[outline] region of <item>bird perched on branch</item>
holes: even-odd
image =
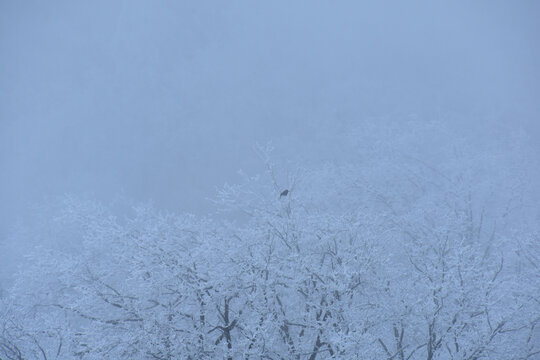
[[[282,191],[280,195],[280,199],[283,197],[288,195],[289,191],[290,190],[286,189]]]

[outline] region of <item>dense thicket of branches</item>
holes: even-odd
[[[0,359],[400,359],[540,359],[540,270],[539,266],[540,240],[535,224],[535,209],[527,206],[528,166],[520,138],[498,151],[466,138],[460,139],[439,125],[410,123],[378,133],[366,129],[341,139],[349,155],[327,163],[319,163],[291,170],[286,163],[272,162],[268,149],[260,149],[267,172],[221,190],[216,203],[221,215],[208,218],[163,213],[148,206],[135,207],[129,216],[119,218],[98,204],[68,197],[59,208],[48,210],[47,236],[57,240],[49,249],[37,249],[17,278],[16,284],[0,307]]]

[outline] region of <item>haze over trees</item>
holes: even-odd
[[[50,249],[38,248],[26,261],[3,305],[1,356],[6,359],[32,358],[133,359],[330,359],[536,359],[540,353],[539,311],[540,275],[538,266],[539,246],[537,216],[528,196],[535,183],[524,134],[513,134],[503,147],[493,149],[474,134],[460,138],[440,123],[415,120],[391,125],[379,132],[374,128],[360,127],[339,140],[349,155],[337,161],[317,163],[307,167],[274,161],[271,146],[257,148],[267,171],[240,183],[223,187],[214,202],[219,212],[210,217],[171,214],[147,205],[135,206],[129,216],[117,217],[106,207],[91,201],[68,197],[45,210],[47,235],[55,241]],[[288,196],[279,196],[284,188],[290,189]]]
[[[122,359],[413,360],[540,360],[540,46],[540,3],[534,0],[453,2],[285,1],[196,1],[96,0],[90,1],[0,1],[0,360]]]

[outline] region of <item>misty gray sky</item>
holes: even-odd
[[[210,205],[203,199],[213,195],[216,186],[235,181],[237,170],[260,171],[253,144],[282,139],[291,155],[306,142],[331,128],[341,132],[358,119],[418,114],[426,118],[451,114],[453,119],[463,115],[464,122],[485,118],[518,123],[538,136],[540,81],[540,1],[381,2],[339,1],[18,1],[0,0],[0,218],[0,237],[28,205],[49,196],[80,192],[106,200],[119,194],[138,201],[152,200],[162,208],[193,212],[206,211]]]

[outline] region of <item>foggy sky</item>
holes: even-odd
[[[534,136],[539,135],[540,53],[540,3],[536,1],[427,2],[295,1],[20,1],[0,0],[0,194],[0,237],[19,218],[24,218],[28,205],[56,195],[79,192],[104,200],[120,195],[139,201],[153,200],[160,207],[180,211],[205,212],[211,206],[204,199],[213,195],[216,186],[235,181],[237,170],[261,171],[252,145],[280,139],[292,156],[305,142],[330,128],[340,132],[359,118],[416,114],[429,118],[444,114],[463,115],[463,127],[472,119],[517,122]]]

